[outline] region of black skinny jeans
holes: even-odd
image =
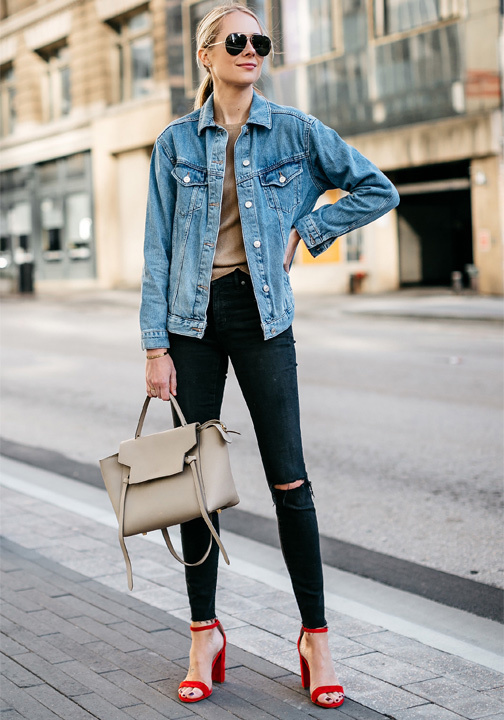
[[[208,312],[208,325],[202,339],[170,333],[170,352],[177,374],[177,399],[188,423],[206,421],[220,416],[229,358],[252,418],[266,476],[275,505],[282,551],[290,576],[303,623],[308,629],[325,626],[322,570],[316,513],[304,463],[300,427],[296,361],[292,328],[287,329],[276,337],[265,341],[260,326],[260,319],[250,277],[237,269],[232,273],[212,282]],[[214,541],[210,555],[202,565],[185,569],[192,621],[210,620],[215,617],[215,597],[217,580],[218,548]],[[208,546],[209,532],[202,518],[181,524],[181,536],[185,561],[196,562],[201,558]],[[283,492],[273,486],[290,483],[304,479],[303,486]],[[213,513],[212,522],[218,531],[218,513]]]

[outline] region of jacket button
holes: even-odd
[[[266,292],[268,292],[270,289],[268,285],[266,283],[263,287],[263,291]]]
[[[286,177],[281,174],[280,173],[280,178],[279,178],[281,183],[287,182],[286,181]]]
[[[276,330],[275,328],[271,328],[271,333],[272,335],[276,334]]]
[[[245,207],[247,208],[251,208],[253,204],[251,201],[246,201],[245,203]]]
[[[261,246],[261,242],[257,240],[255,241],[254,241],[253,245],[255,246],[253,247],[259,248]]]
[[[188,175],[186,175],[183,179],[184,182],[186,183],[190,182],[190,176]]]
[[[244,160],[243,162],[243,166],[248,166],[250,165],[250,161],[248,160]]]

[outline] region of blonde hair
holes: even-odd
[[[242,12],[247,14],[256,20],[260,28],[262,33],[266,33],[264,26],[256,14],[249,8],[238,2],[229,2],[218,6],[209,11],[199,23],[196,34],[196,56],[198,67],[202,67],[198,54],[199,50],[206,48],[212,44],[220,31],[223,18],[229,14],[235,12]],[[194,109],[198,109],[203,106],[206,101],[213,91],[213,82],[210,70],[207,66],[204,66],[207,73],[205,77],[198,87],[195,99]]]

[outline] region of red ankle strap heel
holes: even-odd
[[[213,624],[194,627],[190,627],[191,632],[199,632],[213,629],[217,627],[223,636],[223,645],[221,649],[215,657],[212,663],[212,682],[224,683],[225,679],[225,662],[226,636],[220,621],[216,620]],[[200,701],[209,697],[212,693],[212,689],[202,682],[194,680],[184,680],[179,685],[179,690],[184,687],[189,687],[199,689],[203,694],[197,698],[185,697],[181,696],[179,691],[179,699],[183,702],[187,703]]]
[[[344,701],[344,688],[340,685],[335,685],[331,686],[320,686],[315,688],[311,694],[311,701],[316,705],[325,708],[333,708],[341,706]],[[297,645],[300,661],[301,679],[303,688],[310,688],[310,668],[308,663],[301,653],[300,644],[304,633],[328,633],[328,627],[311,629],[302,627]],[[340,700],[336,700],[330,703],[322,703],[317,699],[322,695],[329,693],[337,693],[342,696]]]

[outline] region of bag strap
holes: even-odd
[[[120,546],[123,554],[126,567],[128,586],[130,592],[133,588],[133,580],[131,563],[124,539],[124,514],[126,494],[129,479],[128,468],[123,466],[122,488],[121,492],[119,516],[119,523],[118,534]]]
[[[220,538],[212,523],[205,506],[202,493],[201,479],[199,476],[196,456],[188,456],[184,461],[191,466],[196,494],[202,517],[207,525],[211,534],[209,545],[204,555],[198,562],[192,563],[188,563],[177,554],[172,545],[167,528],[161,530],[167,546],[172,556],[185,566],[190,567],[194,567],[202,564],[207,558],[210,553],[212,545],[212,541],[215,540],[221,552],[226,563],[229,565],[230,561]]]
[[[145,418],[147,411],[151,398],[147,396],[144,402],[135,433],[135,439],[137,439],[141,434]],[[177,401],[174,396],[170,392],[170,400],[177,414],[182,426],[186,426],[187,423],[180,407]]]

